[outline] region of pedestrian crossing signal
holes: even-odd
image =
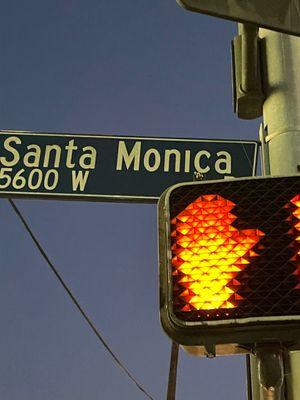
[[[174,341],[187,346],[217,347],[224,352],[224,344],[228,353],[235,352],[239,349],[250,349],[255,343],[263,341],[277,341],[296,349],[300,344],[300,252],[300,175],[291,177],[238,179],[228,181],[212,181],[205,183],[187,183],[174,186],[165,192],[159,201],[160,290],[161,321],[165,330]]]

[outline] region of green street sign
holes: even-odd
[[[176,0],[180,5],[188,10],[200,13],[208,14],[213,16],[245,23],[251,23],[261,27],[293,35],[300,36],[300,4],[299,0]]]
[[[0,131],[0,197],[17,197],[46,198],[74,200],[156,202],[164,190],[175,183],[192,181],[196,173],[202,175],[204,180],[231,177],[251,176],[255,174],[258,143],[254,141],[222,140],[212,139],[185,139],[125,136],[85,135],[7,131]]]

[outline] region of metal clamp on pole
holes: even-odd
[[[239,35],[234,38],[232,42],[232,53],[233,93],[234,111],[240,119],[254,119],[262,116],[262,109],[265,98],[262,88],[261,74],[260,69],[260,57],[258,31],[258,27],[251,24],[238,24],[239,30]]]

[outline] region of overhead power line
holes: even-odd
[[[34,234],[21,212],[12,199],[8,199],[13,209],[21,221],[27,231],[38,249],[40,253],[50,268],[77,308],[80,313],[92,330],[102,344],[104,346],[115,362],[123,371],[133,383],[137,386],[139,390],[143,392],[148,399],[154,400],[152,396],[147,392],[124,365],[112,350],[105,340],[102,335],[93,323],[82,307],[77,300],[71,290],[65,282],[60,274],[53,264],[50,260],[43,248]]]

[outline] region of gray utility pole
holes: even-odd
[[[259,35],[262,39],[261,47],[262,75],[264,90],[266,98],[263,105],[263,123],[261,128],[260,137],[262,142],[263,170],[264,175],[295,175],[300,172],[300,38],[272,31],[261,29]],[[261,400],[267,398],[274,400],[300,400],[300,352],[285,352],[283,356],[284,377],[283,392],[277,395],[270,393],[268,397],[264,396],[262,388],[260,388],[258,379],[259,357],[250,356],[250,367],[252,400]]]

